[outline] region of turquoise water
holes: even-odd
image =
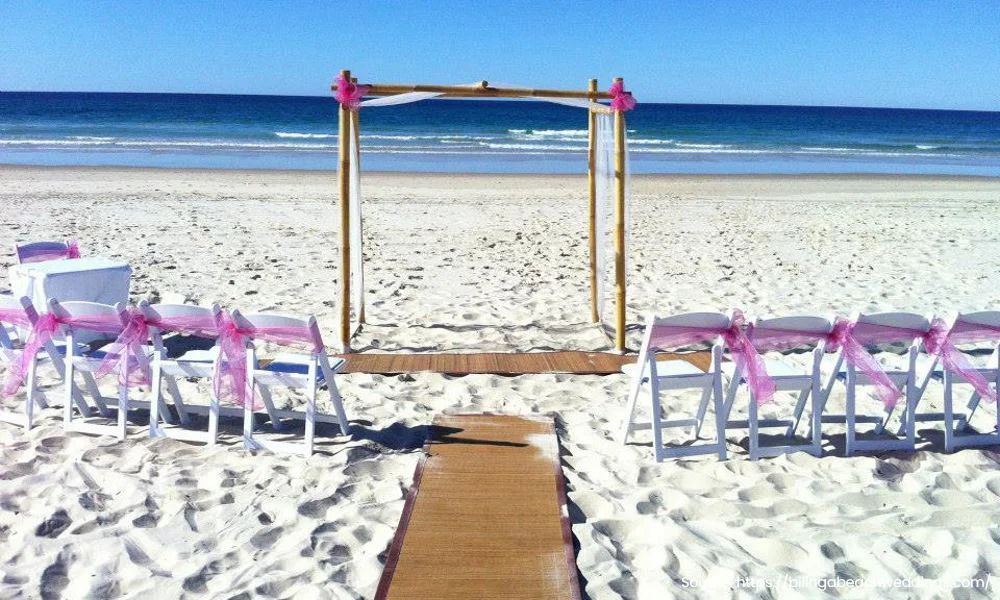
[[[638,173],[899,173],[952,174],[1000,176],[1000,112],[815,107],[643,104],[627,115],[632,169]],[[338,107],[332,98],[264,96],[65,93],[8,93],[0,93],[0,163],[230,168],[336,169]],[[575,173],[585,171],[586,115],[584,110],[537,102],[511,101],[432,100],[413,104],[362,110],[363,167],[368,170],[475,172]]]

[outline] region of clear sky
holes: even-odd
[[[540,87],[583,87],[589,77],[599,77],[603,88],[615,74],[623,76],[640,101],[714,103],[879,106],[1000,110],[1000,1],[754,0],[649,1],[523,0],[291,2],[250,0],[209,2],[128,0],[123,2],[79,0],[20,1],[0,0],[0,90],[189,92],[323,95],[337,70],[350,67],[363,81],[465,83],[481,79]]]

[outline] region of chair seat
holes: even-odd
[[[657,361],[657,373],[659,377],[705,375],[705,372],[699,369],[689,362],[682,360],[668,360],[666,361]],[[621,372],[633,378],[639,369],[636,363],[630,363],[622,366]]]

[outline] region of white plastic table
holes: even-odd
[[[102,257],[86,257],[77,259],[57,260],[15,265],[8,268],[12,294],[18,297],[27,295],[39,312],[47,312],[49,300],[54,298],[59,301],[86,301],[108,304],[127,303],[129,296],[131,269],[127,263]],[[79,340],[85,342],[101,338],[98,334]]]

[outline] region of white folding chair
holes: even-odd
[[[903,407],[900,437],[885,433],[885,429],[895,409],[884,409],[882,414],[878,416],[863,414],[859,415],[856,408],[858,388],[874,386],[874,382],[846,361],[842,348],[837,354],[833,372],[824,392],[823,404],[825,409],[829,396],[836,381],[844,382],[846,390],[846,411],[844,415],[823,415],[822,422],[844,422],[846,426],[845,455],[850,456],[860,451],[870,451],[915,450],[915,407],[929,381],[937,358],[932,356],[923,368],[917,365],[923,346],[923,338],[902,333],[898,339],[885,339],[877,345],[908,342],[907,359],[907,368],[899,370],[883,369],[886,376],[904,393],[899,402]],[[931,318],[920,314],[903,312],[857,314],[853,320],[860,324],[866,323],[878,326],[895,327],[925,334],[930,328]],[[877,439],[858,439],[857,423],[876,423],[871,433]]]
[[[64,430],[75,431],[100,435],[114,435],[123,440],[127,433],[126,421],[128,411],[149,404],[145,402],[130,403],[128,383],[119,380],[116,372],[117,398],[104,397],[97,388],[92,395],[102,416],[110,415],[110,406],[117,409],[117,425],[108,425],[74,420],[72,400],[74,373],[78,371],[90,376],[98,370],[107,354],[103,350],[89,351],[78,354],[73,339],[76,332],[96,331],[85,327],[63,324],[61,329],[66,341],[67,352],[65,363],[66,374],[65,379]],[[121,328],[125,327],[127,320],[125,308],[120,304],[111,305],[88,302],[70,302],[60,303],[54,299],[50,301],[49,311],[64,319],[103,318],[110,322],[117,318]],[[150,356],[146,348],[137,353],[127,348],[122,351],[128,353],[127,359],[120,362],[120,369],[125,369],[131,358],[139,368],[148,369]],[[89,411],[83,409],[82,416],[89,416]],[[104,330],[97,333],[108,334]]]
[[[167,437],[188,441],[205,443],[213,447],[217,441],[219,415],[242,417],[243,407],[231,406],[221,406],[213,386],[210,386],[209,405],[189,404],[184,402],[175,378],[206,378],[211,380],[214,376],[215,364],[219,357],[217,345],[209,350],[190,350],[177,357],[169,358],[163,336],[165,331],[151,324],[149,330],[153,349],[152,372],[152,400],[150,404],[150,437]],[[207,323],[217,323],[221,311],[218,305],[207,307],[184,304],[153,304],[143,301],[139,306],[147,322],[164,323],[186,319],[195,322],[202,320]],[[164,427],[161,422],[173,425],[173,420],[169,412],[162,411],[166,406],[163,396],[164,383],[174,403],[181,427]],[[184,429],[191,425],[190,414],[208,414],[208,428],[206,432]]]
[[[727,363],[723,368],[730,376],[724,411],[727,429],[737,428],[749,430],[749,451],[751,460],[793,452],[802,451],[818,457],[821,453],[822,362],[825,354],[826,338],[832,329],[833,323],[830,318],[813,316],[791,316],[755,320],[751,341],[784,334],[813,340],[797,345],[796,349],[810,352],[809,366],[792,365],[768,352],[762,352],[768,374],[774,382],[776,392],[796,392],[797,396],[791,419],[760,419],[757,403],[751,392],[748,405],[749,419],[745,421],[729,419],[739,387],[746,382],[744,374],[733,364]],[[807,443],[762,444],[759,432],[761,428],[785,428],[785,437],[790,439],[794,437],[806,405],[811,398],[811,425]]]
[[[278,328],[307,329],[314,349],[308,353],[281,353],[268,362],[258,362],[255,345],[251,341],[247,349],[247,387],[244,411],[244,444],[249,449],[265,448],[274,451],[301,452],[308,456],[313,453],[315,422],[337,423],[342,434],[348,434],[349,425],[334,377],[343,368],[345,361],[341,359],[330,361],[323,350],[324,346],[315,317],[301,317],[267,313],[242,314],[233,310],[232,317],[238,327],[244,330]],[[254,397],[258,388],[274,430],[282,431],[282,419],[304,420],[304,443],[264,440],[254,435]],[[306,395],[306,411],[284,410],[275,408],[270,391],[273,388],[304,388]],[[327,415],[316,410],[317,390],[324,382],[327,386],[336,416]]]
[[[0,421],[24,426],[27,431],[33,426],[35,408],[43,409],[49,406],[42,391],[37,388],[37,366],[49,361],[60,381],[65,375],[63,355],[65,351],[65,344],[47,339],[33,363],[29,364],[24,384],[26,389],[24,415],[0,410]],[[7,362],[15,356],[15,351],[22,349],[28,332],[23,326],[17,328],[14,323],[0,323],[0,361]],[[0,295],[0,311],[20,311],[25,317],[30,325],[34,325],[39,316],[29,297],[16,298],[12,296]],[[74,388],[73,393],[74,402],[83,410],[88,406],[79,391]]]
[[[68,241],[40,241],[25,244],[15,245],[15,258],[16,264],[22,264],[67,258],[69,256],[71,243]]]
[[[724,330],[730,326],[733,316],[721,313],[697,312],[658,318],[652,313],[647,317],[645,332],[636,363],[624,365],[621,371],[632,378],[620,440],[624,445],[633,431],[652,429],[655,458],[660,463],[664,458],[716,453],[721,460],[726,458],[725,424],[721,370],[723,342],[719,335],[713,340],[711,348],[711,361],[708,371],[703,371],[686,360],[657,360],[657,350],[673,350],[677,348],[654,348],[650,345],[657,327],[676,327]],[[701,401],[693,418],[663,421],[660,390],[681,390],[702,389]],[[663,442],[663,428],[690,428],[693,438],[688,445],[666,447]],[[713,403],[716,424],[714,441],[698,444],[697,439],[710,399]],[[642,388],[648,382],[651,415],[650,422],[635,421],[635,407]]]
[[[969,410],[968,415],[955,415],[953,407],[955,386],[969,384],[961,375],[939,368],[934,374],[943,378],[944,392],[944,411],[943,416],[945,432],[945,447],[948,452],[962,447],[1000,445],[1000,407],[994,406],[996,413],[992,423],[993,431],[988,433],[972,432],[972,420],[982,400],[980,395],[973,390],[966,405]],[[976,368],[977,372],[994,385],[994,390],[1000,390],[1000,337],[992,340],[993,350],[983,368]],[[954,321],[977,325],[984,325],[996,328],[1000,327],[1000,310],[958,314]]]

